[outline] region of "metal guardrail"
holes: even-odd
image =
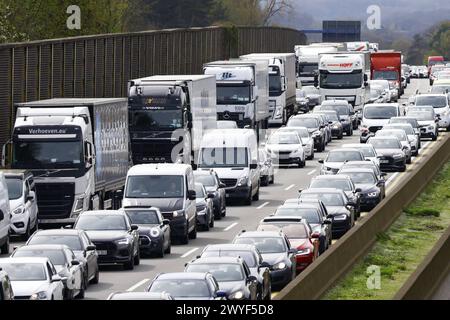
[[[13,105],[17,103],[52,98],[74,98],[93,97],[102,98],[127,96],[127,81],[131,79],[159,74],[195,74],[202,73],[202,65],[210,61],[226,59],[253,52],[293,52],[294,45],[306,43],[306,36],[301,32],[293,29],[274,27],[209,27],[205,28],[177,29],[77,37],[0,45],[0,148],[10,137],[13,120],[15,116]]]
[[[447,277],[450,272],[450,227],[449,227],[433,248],[431,252],[426,256],[424,260],[396,294],[393,300],[427,300],[431,299],[439,287],[443,280]]]
[[[417,160],[418,165],[413,172],[408,172],[393,192],[384,199],[365,219],[361,224],[356,226],[337,242],[332,248],[328,250],[279,293],[274,300],[318,300],[329,290],[351,269],[358,260],[365,256],[376,241],[378,234],[388,229],[402,213],[405,208],[413,202],[416,198],[428,185],[450,157],[450,136],[446,134],[444,139],[436,143],[431,151]]]

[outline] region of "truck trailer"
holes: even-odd
[[[398,96],[400,97],[404,92],[403,88],[401,84],[402,65],[401,58],[401,53],[393,51],[379,51],[371,54],[371,80],[388,80],[392,86],[398,90]]]

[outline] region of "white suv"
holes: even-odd
[[[450,109],[449,102],[448,98],[446,94],[424,94],[422,95],[417,95],[414,102],[415,106],[433,106],[435,112],[439,117],[439,127],[444,128],[448,131],[450,131]]]
[[[11,216],[10,209],[8,192],[8,188],[5,179],[4,174],[0,171],[0,254],[9,254],[9,238],[10,216]]]

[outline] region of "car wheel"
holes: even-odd
[[[253,201],[259,201],[259,197],[260,187],[258,184],[258,188],[256,193],[253,197],[253,199],[252,197]]]
[[[437,139],[437,135],[435,135],[432,137],[432,141],[436,141]]]
[[[82,287],[79,292],[77,296],[76,295],[76,299],[84,299],[85,297],[85,288],[86,286],[84,282],[82,285]],[[72,291],[72,295],[73,297],[73,293]]]
[[[223,217],[227,216],[226,215],[226,207],[225,205],[223,212],[221,213],[221,217],[220,216],[219,220]]]
[[[298,167],[300,168],[304,168],[305,166],[305,161],[304,160],[300,160],[299,164],[298,162]]]
[[[189,234],[189,239],[196,239],[197,237],[197,227],[195,224],[193,231],[192,230]]]
[[[209,227],[212,228],[214,228],[215,222],[215,217],[213,216],[210,223]]]
[[[130,260],[124,264],[124,269],[127,270],[133,270],[134,268],[134,258],[132,257],[130,257]]]
[[[0,253],[5,255],[8,254],[9,254],[10,240],[9,235],[8,235],[5,243],[0,249]]]
[[[165,253],[164,246],[163,244],[162,244],[160,249],[158,253],[157,252],[157,257],[160,258],[164,258]],[[163,242],[164,244],[164,241]]]
[[[97,267],[94,278],[89,282],[92,284],[98,284],[99,282],[99,270]]]
[[[31,234],[30,225],[31,225],[31,221],[29,220],[27,224],[27,228],[26,229],[25,234],[23,234],[22,238],[25,242],[26,241],[30,238]]]
[[[139,248],[138,248],[136,256],[133,259],[134,266],[135,265],[137,266],[140,265],[140,252]]]
[[[188,226],[186,226],[186,230],[185,235],[183,235],[180,239],[180,243],[184,245],[189,243],[189,239]]]
[[[167,249],[165,250],[165,254],[171,254],[171,242],[169,239],[169,243]]]
[[[274,184],[275,180],[274,175],[271,176],[270,184]]]
[[[338,137],[338,140],[342,140],[344,136],[342,132]]]
[[[250,186],[250,190],[248,195],[246,199],[245,200],[245,205],[251,205],[252,201],[252,196],[251,192],[252,188]]]
[[[409,157],[406,163],[408,164],[411,164],[412,162],[411,156],[410,159]]]
[[[400,172],[405,172],[406,170],[406,165],[404,166],[400,169]]]
[[[205,225],[203,225],[203,230],[207,232],[210,230],[210,224],[209,219],[207,220]]]

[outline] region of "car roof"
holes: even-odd
[[[176,272],[172,273],[163,273],[158,275],[157,278],[159,280],[202,280],[206,279],[206,278],[209,273],[185,272]]]
[[[354,168],[344,168],[339,171],[343,174],[346,172],[364,173],[370,173],[374,174],[374,171],[372,169],[368,168],[358,168],[352,167]]]
[[[357,149],[353,148],[338,148],[336,149],[330,150],[329,153],[344,152],[354,152],[361,153],[361,151]]]
[[[256,246],[249,244],[216,244],[212,245],[208,245],[205,249],[205,251],[253,251],[257,250]]]
[[[344,164],[344,167],[350,165],[367,165],[372,167],[376,167],[376,165],[371,161],[349,161]]]
[[[356,144],[343,144],[342,147],[343,148],[357,149],[362,148],[373,148],[373,146],[365,144],[358,144],[354,143]]]
[[[134,176],[138,175],[142,176],[151,175],[185,175],[187,171],[191,168],[189,165],[182,164],[163,163],[159,164],[142,164],[134,166],[128,171],[128,176]]]
[[[326,193],[337,193],[342,194],[344,193],[342,190],[333,188],[311,188],[303,191],[302,194],[315,193],[321,193],[319,194]]]
[[[293,224],[303,224],[306,222],[300,215],[298,216],[284,216],[280,215],[278,216],[270,216],[266,217],[261,220],[261,223],[274,222],[289,222]]]
[[[32,244],[30,245],[21,246],[15,250],[61,250],[66,249],[71,250],[67,245],[53,244]]]
[[[242,264],[243,260],[241,258],[237,257],[202,257],[204,258],[199,258],[188,263],[191,264]]]
[[[425,97],[423,96],[427,97],[429,96],[432,97],[443,97],[447,98],[447,95],[445,94],[428,93],[423,93],[425,94],[420,94],[416,96],[416,98],[421,97]]]
[[[371,140],[396,140],[400,141],[399,140],[396,136],[373,136],[369,138],[368,143]]]
[[[33,236],[47,236],[64,235],[71,236],[75,235],[77,236],[84,231],[77,229],[51,229],[49,230],[40,230],[36,232]]]
[[[34,263],[45,264],[51,261],[46,257],[11,257],[7,258],[0,258],[0,264],[5,263],[5,264],[14,263],[24,263],[29,264]]]
[[[110,298],[116,298],[113,300],[122,300],[120,299],[127,300],[164,300],[172,298],[169,293],[147,292],[115,292],[110,295]]]
[[[340,174],[336,175],[320,175],[313,178],[312,180],[350,180],[350,178],[348,176]]]
[[[97,215],[112,216],[117,215],[121,216],[125,216],[126,214],[126,213],[120,210],[97,210],[95,211],[87,211],[83,212],[80,216],[93,216]]]
[[[270,238],[277,237],[275,238],[283,237],[283,233],[282,232],[268,231],[247,231],[239,234],[237,237],[241,238],[245,237],[248,238],[252,237],[253,238],[263,238],[272,237]]]
[[[300,200],[296,199],[288,199],[285,203],[277,208],[277,209],[284,208],[291,208],[295,209],[296,208],[300,208],[317,209],[317,207],[318,203],[306,202],[301,202]]]

